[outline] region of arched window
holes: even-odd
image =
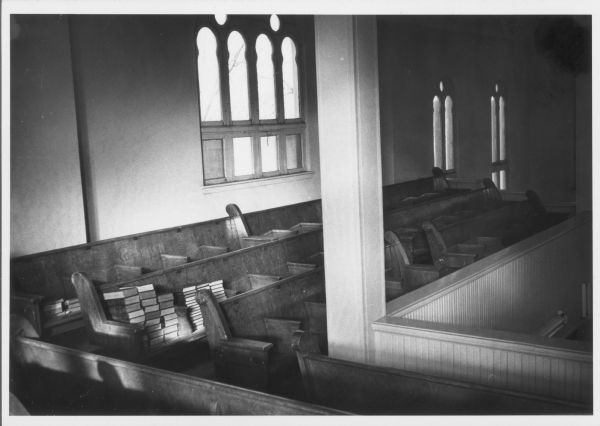
[[[450,95],[446,94],[444,84],[441,80],[439,86],[439,92],[433,97],[433,140],[434,166],[449,171],[454,171],[455,150],[453,124],[453,101]]]
[[[284,99],[284,117],[288,119],[300,118],[298,70],[296,59],[296,47],[294,42],[289,37],[285,37],[282,42],[281,46],[283,59],[282,67]]]
[[[217,41],[212,31],[208,28],[204,27],[198,32],[197,39],[198,56],[197,60],[198,64],[198,70],[200,106],[201,116],[202,121],[222,121],[222,116],[220,86],[219,63],[217,57]]]
[[[240,33],[236,31],[232,31],[229,36],[227,44],[229,56],[228,65],[229,81],[231,116],[231,120],[247,120],[250,118],[249,113],[248,81],[246,57],[246,47],[245,42]]]
[[[270,39],[264,34],[260,34],[256,41],[256,45],[257,61],[256,65],[257,73],[258,95],[259,119],[263,120],[276,118],[275,87],[274,69],[272,55],[273,48]]]
[[[441,111],[440,100],[438,96],[435,96],[433,100],[433,140],[434,162],[435,167],[443,168],[443,151],[442,132]]]
[[[492,179],[499,189],[503,190],[507,189],[507,178],[508,164],[506,156],[506,134],[505,111],[505,102],[504,97],[500,92],[498,83],[494,87],[494,94],[490,97],[491,120],[491,157]]]
[[[281,19],[275,15],[265,16],[262,20],[255,16],[246,21],[242,16],[215,16],[198,16],[199,30],[197,35],[198,57],[198,69],[204,185],[210,185],[290,174],[306,171],[309,165],[305,158],[306,148],[306,125],[304,121],[300,89],[302,57],[297,43],[302,43],[301,34],[294,34],[295,28],[285,26],[289,18]]]

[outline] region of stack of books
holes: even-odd
[[[83,327],[83,321],[81,313],[81,306],[77,298],[67,299],[60,298],[45,302],[42,306],[42,326],[44,335],[51,336],[60,334]]]
[[[72,299],[67,299],[64,301],[64,305],[65,311],[69,312],[72,314],[80,313],[81,311],[81,305],[78,299],[79,298],[70,298]]]
[[[162,329],[160,310],[155,289],[153,284],[146,284],[138,287],[137,288],[140,299],[140,303],[144,312],[145,321],[144,322],[144,327],[147,338],[149,348],[156,348],[160,346],[164,343],[164,333]]]
[[[219,280],[213,282],[189,286],[175,293],[177,305],[183,306],[187,307],[188,317],[192,325],[192,331],[195,332],[204,330],[203,319],[200,307],[196,300],[196,293],[200,290],[206,289],[211,291],[217,300],[219,302],[227,298],[223,285],[223,280]]]
[[[178,305],[187,307],[187,311],[188,317],[192,325],[192,333],[204,328],[203,327],[203,322],[201,310],[196,300],[196,294],[199,289],[210,289],[209,284],[202,284],[198,285],[194,285],[188,286],[175,293],[176,301]]]
[[[175,339],[179,336],[179,327],[177,315],[175,312],[174,303],[174,297],[173,293],[165,293],[157,296],[160,310],[160,319],[164,332],[165,344]]]
[[[210,289],[213,294],[218,302],[220,302],[226,299],[227,298],[223,285],[223,280],[220,280],[209,283]]]
[[[135,324],[140,324],[145,322],[145,316],[140,301],[137,287],[125,287],[117,290],[103,293],[102,296],[110,316],[113,320],[126,323]]]
[[[48,301],[42,305],[42,318],[45,322],[53,319],[59,317],[64,310],[63,304],[65,300],[61,298],[57,299]]]

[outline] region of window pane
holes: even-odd
[[[202,143],[203,167],[205,180],[220,178],[224,178],[223,146],[222,140],[204,140]]]
[[[499,101],[499,160],[506,160],[506,151],[505,130],[505,104],[504,100],[502,96],[500,96]]]
[[[249,120],[248,84],[247,69],[245,54],[245,42],[239,32],[233,31],[228,38],[228,43],[229,59],[228,63],[231,113],[232,120]]]
[[[440,100],[436,95],[433,100],[433,140],[434,162],[435,167],[443,168],[442,149],[442,126],[441,121]]]
[[[217,45],[216,39],[211,30],[205,27],[200,30],[197,37],[198,55],[198,69],[200,106],[202,121],[218,121],[222,120],[221,107],[220,85],[219,68],[216,51]]]
[[[499,189],[501,190],[505,190],[506,188],[506,174],[505,170],[500,170],[499,175]]]
[[[496,100],[492,95],[490,102],[491,114],[491,158],[492,164],[497,161],[498,144],[497,146],[498,141],[497,137],[498,133],[497,128],[497,115]]]
[[[496,186],[497,187],[499,186],[498,177],[498,172],[492,172],[492,180],[493,182]]]
[[[447,96],[445,99],[445,145],[446,169],[450,170],[454,169],[454,155],[453,132],[453,105],[451,97]]]
[[[269,39],[266,35],[262,34],[258,36],[256,43],[258,95],[259,105],[259,119],[276,119],[275,90],[274,69],[272,57],[272,45]]]
[[[287,169],[289,170],[303,167],[302,160],[302,155],[301,136],[297,134],[295,135],[286,135],[286,159]]]
[[[262,172],[270,172],[279,170],[278,163],[277,136],[267,136],[265,137],[261,137],[261,154]]]
[[[285,37],[281,45],[283,60],[282,66],[284,101],[284,117],[287,119],[296,118],[300,118],[298,71],[296,60],[296,48],[294,43],[289,37]]]
[[[235,176],[239,176],[250,175],[254,173],[254,165],[252,143],[252,137],[241,137],[239,138],[233,138],[234,173]]]

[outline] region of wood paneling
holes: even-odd
[[[586,347],[573,348],[578,342],[567,348],[543,346],[543,342],[535,341],[531,343],[506,340],[508,335],[498,338],[488,335],[468,334],[469,330],[465,329],[458,331],[443,328],[434,331],[422,322],[418,328],[404,320],[404,325],[385,326],[375,323],[376,365],[401,369],[503,389],[529,393],[562,400],[590,404],[592,400],[592,354]]]
[[[591,283],[591,216],[582,214],[438,280],[388,303],[389,315],[374,323],[377,364],[485,385],[587,404],[592,402],[592,360],[591,343],[540,337],[529,334],[560,309],[565,310],[574,322],[581,316],[581,282]]]
[[[501,257],[497,261],[497,266],[472,279],[463,280],[461,284],[453,287],[453,291],[431,300],[426,304],[405,314],[395,314],[408,319],[419,320],[481,328],[506,330],[527,333],[531,333],[560,310],[564,311],[574,321],[582,316],[581,301],[581,283],[591,282],[590,270],[581,255],[582,248],[590,247],[591,229],[591,222],[574,227],[571,231],[538,242],[536,237],[529,241],[529,248],[524,249],[521,255],[506,261]]]

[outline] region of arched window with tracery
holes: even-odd
[[[287,21],[275,15],[249,19],[239,16],[198,16],[199,28],[196,39],[198,55],[197,59],[204,184],[208,185],[298,173],[307,170],[306,151],[306,125],[304,120],[300,85],[302,80],[302,39],[293,26],[286,26]]]

